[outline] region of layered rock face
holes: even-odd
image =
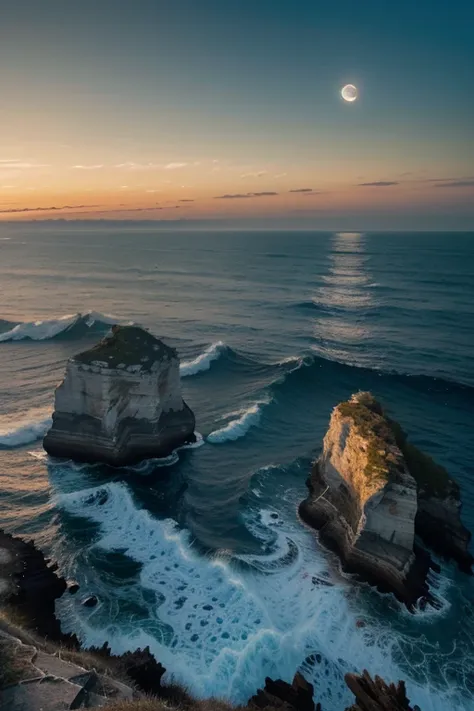
[[[383,590],[390,590],[409,605],[413,605],[417,598],[428,593],[425,581],[428,565],[426,559],[419,560],[414,552],[415,520],[417,509],[417,485],[407,468],[402,454],[378,404],[368,393],[358,393],[349,402],[340,404],[333,412],[320,459],[314,466],[309,482],[310,496],[300,505],[300,514],[304,521],[321,531],[321,541],[340,555],[345,570],[357,573]]]
[[[397,424],[385,416],[380,405],[370,393],[359,393],[334,409],[320,458],[314,465],[308,484],[310,495],[300,506],[301,519],[320,531],[320,541],[339,554],[345,571],[356,573],[383,591],[391,591],[411,608],[420,596],[433,603],[425,581],[429,567],[435,567],[428,554],[415,544],[415,534],[439,553],[455,559],[463,570],[470,572],[473,559],[468,550],[471,535],[460,520],[459,487],[449,477],[446,471],[408,442],[405,434]]]
[[[195,441],[195,417],[182,398],[179,371],[179,361],[176,351],[137,326],[114,326],[110,335],[88,351],[79,354],[68,361],[65,378],[56,390],[53,423],[43,442],[45,450],[53,456],[91,462],[102,462],[115,466],[130,465],[147,458],[167,456],[178,446]]]
[[[461,522],[461,511],[462,507],[459,486],[449,475],[446,470],[407,441],[406,433],[395,422],[390,421],[398,445],[403,453],[409,469],[417,482],[418,494],[418,507],[415,523],[416,534],[430,547],[440,555],[455,560],[463,572],[471,575],[474,559],[469,550],[471,534]]]

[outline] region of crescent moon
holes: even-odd
[[[351,103],[355,101],[358,97],[358,91],[355,85],[349,84],[343,87],[341,91],[341,95],[343,99],[347,102]]]

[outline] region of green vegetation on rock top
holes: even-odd
[[[386,417],[380,404],[370,393],[358,393],[352,400],[341,403],[337,408],[341,415],[351,418],[359,434],[366,440],[368,445],[367,454],[368,459],[365,471],[366,476],[372,479],[377,477],[388,482],[389,473],[393,471],[396,458],[390,450],[395,444],[399,448],[404,457],[408,470],[415,480],[419,490],[429,496],[446,497],[453,488],[457,491],[457,487],[444,467],[438,464],[428,455],[422,452],[414,445],[408,442],[406,434],[397,422]]]
[[[342,416],[351,418],[359,435],[367,441],[367,462],[364,472],[366,477],[371,480],[379,480],[387,483],[391,471],[396,463],[395,459],[391,450],[395,443],[394,435],[385,418],[375,410],[371,402],[370,406],[363,402],[352,400],[340,404],[337,409]]]
[[[112,326],[112,333],[104,338],[97,344],[90,349],[74,356],[74,360],[87,364],[91,364],[95,361],[106,362],[109,368],[116,368],[120,365],[127,367],[135,365],[139,365],[143,371],[149,370],[155,361],[177,356],[175,349],[168,346],[144,329],[137,326]]]

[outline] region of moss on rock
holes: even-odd
[[[383,480],[387,481],[396,461],[392,447],[397,446],[402,453],[409,471],[415,480],[419,491],[428,496],[445,497],[451,492],[458,491],[458,487],[450,477],[446,469],[437,463],[428,455],[419,450],[416,446],[408,442],[407,435],[398,422],[389,418],[385,415],[382,407],[371,393],[361,392],[353,396],[351,400],[341,403],[337,408],[341,415],[351,418],[358,432],[367,442],[367,464],[365,470],[366,476],[372,478],[377,477]]]

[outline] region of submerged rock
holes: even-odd
[[[385,416],[381,406],[370,393],[359,393],[334,409],[319,460],[314,465],[308,484],[310,495],[300,506],[300,515],[305,522],[319,530],[321,541],[339,554],[344,570],[357,574],[383,591],[391,591],[411,609],[419,597],[434,603],[426,582],[427,573],[430,567],[436,568],[427,553],[415,544],[415,533],[436,550],[456,559],[464,570],[469,570],[473,560],[467,549],[471,535],[460,521],[459,489],[444,470],[406,441],[406,436],[395,422]]]
[[[115,466],[123,466],[136,463],[144,459],[167,456],[178,446],[195,441],[195,417],[182,398],[179,371],[179,361],[176,351],[143,329],[135,326],[114,326],[110,335],[89,350],[75,356],[68,361],[65,377],[55,392],[55,407],[52,426],[42,442],[49,455],[90,462],[102,462]]]
[[[82,601],[82,605],[86,607],[95,607],[98,603],[98,598],[94,595],[88,597]]]

